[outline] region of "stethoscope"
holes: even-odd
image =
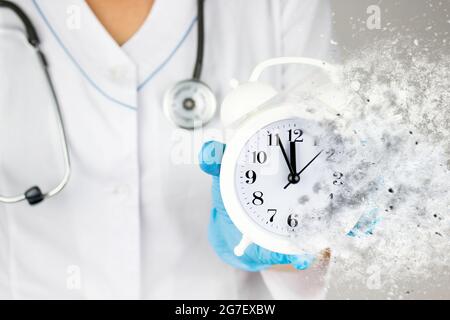
[[[38,186],[34,186],[28,189],[22,194],[14,196],[0,196],[0,202],[7,203],[16,203],[26,200],[31,205],[35,205],[43,201],[44,199],[53,197],[61,192],[67,184],[69,180],[71,172],[70,158],[65,129],[60,106],[53,83],[48,70],[49,66],[46,58],[40,47],[40,40],[34,26],[31,21],[21,8],[10,1],[0,0],[0,7],[11,9],[20,19],[25,26],[27,38],[30,45],[34,48],[36,52],[49,86],[54,102],[55,110],[57,117],[59,135],[60,135],[62,143],[63,155],[65,166],[65,171],[62,179],[59,184],[50,190],[44,193]]]
[[[176,125],[182,128],[188,129],[192,129],[204,126],[213,118],[216,112],[217,104],[216,98],[213,92],[205,83],[200,80],[203,63],[204,49],[204,40],[205,36],[204,27],[204,0],[197,0],[198,20],[198,29],[197,52],[194,70],[192,78],[178,82],[166,92],[163,103],[165,115]]]
[[[197,128],[206,124],[214,117],[217,105],[215,96],[211,89],[205,84],[200,79],[202,69],[204,50],[204,0],[197,0],[198,20],[198,35],[197,54],[194,69],[193,78],[178,82],[165,93],[163,106],[165,114],[173,123],[182,128],[189,129]],[[48,62],[40,47],[40,40],[36,30],[30,19],[20,7],[12,2],[5,0],[0,0],[0,8],[4,8],[12,10],[24,24],[28,42],[35,50],[49,86],[53,100],[58,124],[58,131],[61,139],[63,156],[65,167],[63,178],[55,187],[45,193],[37,186],[30,187],[23,194],[12,196],[6,196],[0,195],[0,203],[17,203],[25,200],[31,205],[35,205],[60,193],[68,183],[71,173],[70,155],[68,145],[61,109],[53,82],[50,75]]]

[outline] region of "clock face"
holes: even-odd
[[[263,229],[281,236],[304,235],[309,235],[320,230],[325,222],[324,215],[325,209],[330,203],[332,197],[326,184],[339,185],[341,177],[339,173],[330,171],[326,164],[333,150],[330,146],[321,145],[320,129],[299,118],[292,118],[274,122],[260,129],[249,139],[241,150],[236,163],[235,172],[235,185],[239,202],[248,216]]]

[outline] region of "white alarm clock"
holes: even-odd
[[[258,82],[259,75],[266,67],[287,63],[298,63],[311,65],[322,68],[334,79],[337,69],[324,62],[307,58],[277,58],[264,62],[256,67],[249,81],[237,87],[225,98],[221,108],[221,119],[226,128],[233,133],[226,146],[221,166],[220,185],[224,205],[231,219],[242,234],[242,239],[233,252],[237,255],[242,255],[251,242],[274,252],[288,254],[313,253],[328,247],[336,237],[345,236],[357,223],[359,215],[353,212],[333,212],[333,194],[337,193],[345,180],[345,176],[328,162],[335,152],[329,130],[306,114],[298,105],[274,98],[279,93],[267,84]]]

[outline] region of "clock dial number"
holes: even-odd
[[[279,144],[279,136],[280,135],[276,134],[275,135],[271,133],[269,134],[268,135],[268,145],[271,146],[278,146]]]
[[[262,151],[256,152],[258,151],[254,151],[253,154],[253,163],[255,163],[264,164],[267,160],[267,156],[266,152]]]
[[[333,172],[333,177],[336,179],[333,181],[333,185],[343,185],[344,182],[342,181],[343,173],[339,172],[335,172],[334,174]]]
[[[251,184],[255,183],[256,179],[257,176],[255,171],[251,170],[249,170],[245,173],[245,177],[247,178],[246,182],[247,184]]]
[[[331,158],[333,157],[335,153],[335,149],[328,149],[330,150],[326,151],[327,158],[325,159],[328,161],[332,161],[335,160]]]
[[[288,130],[289,140],[291,142],[303,142],[303,138],[301,138],[303,135],[303,131],[300,129],[290,129]]]
[[[298,219],[298,215],[296,214],[291,214],[288,216],[287,223],[289,226],[289,227],[293,228],[297,227],[299,222]]]
[[[254,199],[253,197],[252,203],[256,206],[259,206],[263,204],[264,202],[263,197],[263,193],[260,191],[255,191],[253,194]]]
[[[269,216],[270,214],[270,219],[268,220],[272,223],[274,220],[274,218],[277,213],[277,209],[268,209],[267,212]]]

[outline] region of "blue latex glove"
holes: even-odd
[[[359,220],[355,226],[347,235],[351,237],[363,237],[368,235],[372,235],[376,225],[381,221],[381,219],[378,214],[379,210],[379,208],[373,208],[373,209],[366,213],[361,216]]]
[[[296,269],[303,270],[309,267],[314,259],[312,255],[303,255],[299,256],[276,253],[265,249],[252,243],[245,251],[243,255],[239,257],[234,254],[234,248],[240,242],[242,235],[232,222],[224,207],[221,196],[219,182],[221,161],[225,145],[216,141],[211,141],[204,144],[199,156],[200,166],[203,171],[211,175],[213,179],[212,190],[213,207],[211,211],[211,215],[208,236],[210,242],[215,251],[222,260],[234,267],[249,271],[259,271],[274,265],[281,264],[292,264]]]

